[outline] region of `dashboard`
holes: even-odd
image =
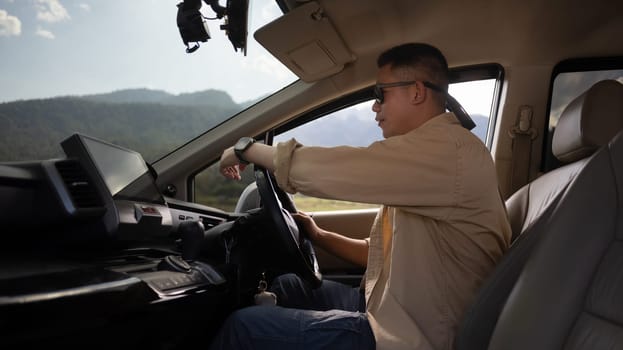
[[[74,134],[61,143],[67,158],[24,162],[0,163],[0,221],[3,239],[0,257],[0,344],[14,346],[59,344],[90,345],[96,335],[105,344],[145,344],[182,343],[196,334],[205,337],[235,304],[231,272],[224,266],[194,256],[190,259],[182,254],[184,246],[184,228],[200,227],[205,230],[231,221],[230,214],[211,208],[164,197],[155,184],[155,174],[139,153],[86,135]]]

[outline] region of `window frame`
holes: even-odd
[[[555,169],[561,165],[553,154],[552,149],[552,138],[549,129],[551,107],[554,90],[554,83],[557,77],[562,73],[586,72],[608,70],[623,70],[623,56],[611,56],[607,57],[578,58],[563,60],[556,64],[553,69],[550,79],[549,90],[549,94],[546,107],[547,116],[544,120],[544,124],[542,128],[545,136],[542,145],[540,171],[544,173]]]
[[[489,123],[487,127],[487,132],[485,140],[485,143],[488,149],[491,150],[496,126],[500,102],[502,86],[504,79],[504,69],[502,65],[495,63],[489,63],[485,64],[463,66],[450,69],[449,80],[450,84],[456,83],[460,83],[478,80],[495,79],[496,83],[494,89],[491,104],[491,108],[489,116]]]
[[[494,88],[485,143],[488,149],[491,149],[493,140],[499,107],[502,84],[504,77],[504,69],[500,64],[494,63],[483,64],[464,66],[453,68],[449,70],[449,80],[450,84],[480,80],[495,79],[496,83]],[[274,128],[274,135],[278,135],[302,125],[335,112],[372,99],[374,98],[373,90],[374,86],[370,86],[345,96],[338,98],[307,113],[301,116]]]
[[[272,145],[272,140],[274,135],[278,135],[338,111],[373,99],[374,95],[373,91],[374,85],[372,85],[338,98],[302,114],[294,119],[267,130],[259,135],[255,135],[257,140],[263,140],[265,144]],[[502,84],[504,76],[504,69],[500,64],[494,63],[482,64],[457,67],[450,69],[449,79],[450,83],[460,83],[479,80],[495,79],[496,81],[493,93],[485,143],[488,149],[491,149],[499,107]],[[190,201],[195,202],[197,197],[196,194],[196,183],[195,179],[197,175],[215,163],[211,163],[192,173],[187,180],[187,195]]]

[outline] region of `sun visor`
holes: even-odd
[[[341,71],[346,63],[354,61],[356,56],[350,52],[328,17],[317,2],[310,2],[296,8],[279,18],[256,31],[254,35],[255,39],[301,79],[307,82],[315,81],[324,78]]]

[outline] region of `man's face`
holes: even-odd
[[[417,88],[416,84],[411,85],[383,88],[383,92],[384,100],[382,104],[375,102],[371,108],[376,114],[375,119],[382,130],[385,138],[404,134],[414,129],[414,106],[412,102],[414,92]],[[411,80],[407,77],[402,77],[395,72],[392,72],[390,65],[385,65],[378,70],[377,77],[377,84],[393,83]]]

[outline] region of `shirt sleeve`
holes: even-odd
[[[446,129],[432,130],[416,130],[404,135],[376,142],[367,147],[355,147],[343,146],[327,148],[323,147],[306,147],[293,140],[278,144],[274,159],[276,179],[280,187],[291,193],[299,192],[303,194],[316,197],[397,206],[413,206],[422,205],[440,207],[455,205],[461,185],[459,181],[460,161],[459,148],[456,141]]]
[[[292,155],[295,149],[303,146],[294,139],[277,144],[273,160],[275,171],[274,175],[279,186],[285,191],[291,193],[296,193],[297,191],[294,187],[290,186],[289,177]]]

